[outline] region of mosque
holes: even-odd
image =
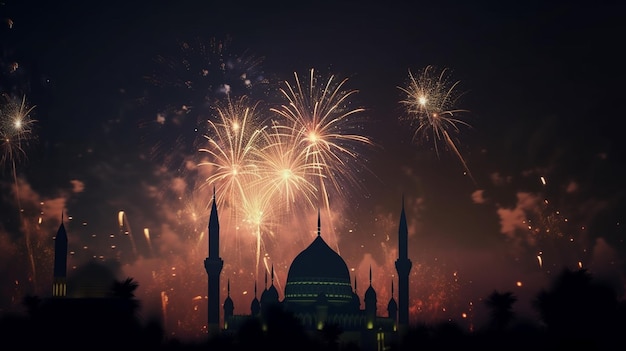
[[[265,277],[265,284],[259,300],[255,286],[255,295],[251,302],[249,314],[235,315],[233,301],[230,296],[230,283],[225,300],[220,300],[220,276],[224,262],[219,253],[220,230],[216,198],[214,192],[208,226],[208,257],[203,261],[208,277],[208,331],[210,337],[222,334],[234,334],[246,323],[256,319],[263,328],[273,306],[290,313],[299,320],[304,330],[312,335],[328,326],[332,326],[340,330],[339,343],[355,343],[362,350],[385,350],[400,339],[408,329],[409,291],[409,274],[413,264],[408,257],[408,230],[403,199],[399,222],[398,239],[398,256],[395,265],[398,276],[398,302],[394,298],[394,286],[392,281],[390,299],[385,313],[377,313],[377,294],[373,287],[371,267],[369,274],[369,284],[363,296],[363,304],[357,293],[356,278],[352,286],[348,267],[343,258],[324,241],[321,230],[320,216],[318,211],[317,235],[310,244],[294,258],[289,268],[282,301],[274,282],[274,271],[272,266],[269,287],[267,273]],[[76,322],[87,318],[79,313],[93,315],[95,307],[101,316],[113,311],[123,311],[123,315],[131,316],[134,305],[126,305],[130,300],[104,298],[115,277],[94,273],[93,269],[86,270],[87,277],[79,288],[68,289],[66,274],[68,239],[62,222],[55,238],[53,297],[47,303],[47,308],[57,312],[49,315],[67,315],[68,322],[72,320],[67,312],[75,309]],[[220,325],[220,304],[223,311],[223,325]],[[97,329],[108,329],[109,325],[99,325]],[[94,325],[90,325],[86,332],[93,329]]]
[[[208,276],[208,325],[209,335],[216,335],[220,333],[235,333],[243,324],[257,317],[263,327],[270,307],[278,307],[290,313],[298,319],[306,331],[312,334],[323,329],[327,325],[333,325],[341,331],[339,338],[341,343],[355,343],[362,350],[383,350],[399,340],[408,328],[409,275],[412,265],[408,257],[408,231],[403,200],[400,218],[398,236],[398,257],[395,264],[398,275],[398,303],[393,296],[394,291],[393,280],[391,288],[392,296],[388,303],[386,313],[380,315],[377,310],[377,296],[373,287],[371,267],[369,274],[369,285],[364,294],[363,308],[356,289],[356,278],[352,287],[348,268],[343,258],[326,243],[322,236],[320,219],[318,211],[317,235],[310,245],[298,254],[290,265],[284,290],[284,298],[280,300],[279,293],[274,284],[274,271],[272,267],[269,287],[266,273],[264,288],[258,300],[255,287],[255,295],[251,302],[249,315],[234,315],[234,304],[230,296],[230,283],[227,288],[228,295],[222,303],[223,315],[223,328],[220,325],[220,274],[224,263],[219,254],[219,241],[220,237],[218,213],[214,193],[208,227],[208,256],[203,263]]]

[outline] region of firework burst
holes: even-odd
[[[358,126],[356,115],[364,110],[360,108],[350,108],[350,99],[357,91],[343,89],[347,79],[337,82],[333,75],[320,84],[314,70],[310,70],[309,81],[302,84],[295,73],[295,84],[286,83],[280,91],[287,102],[278,108],[269,108],[275,115],[271,120],[264,117],[246,96],[236,100],[228,98],[225,104],[216,104],[217,122],[209,121],[208,146],[199,150],[207,155],[198,166],[211,167],[205,183],[216,187],[219,194],[217,199],[222,209],[229,210],[237,224],[250,229],[255,238],[256,266],[258,271],[262,250],[266,245],[261,237],[271,235],[276,226],[271,223],[282,223],[285,215],[297,210],[311,210],[323,206],[330,213],[329,192],[336,191],[338,195],[346,195],[346,183],[358,184],[357,179],[352,177],[355,166],[360,162],[359,145],[371,145],[369,138],[356,133]]]
[[[293,206],[303,203],[315,208],[315,201],[318,191],[314,181],[320,176],[322,169],[322,164],[313,161],[307,148],[298,148],[297,141],[292,135],[283,133],[285,128],[273,122],[272,127],[264,130],[263,137],[264,142],[262,147],[258,150],[257,154],[260,161],[258,165],[261,178],[255,185],[262,188],[264,193],[268,193],[270,198],[278,198],[278,205],[285,204],[287,212],[291,210]]]
[[[20,199],[20,186],[17,175],[17,161],[26,156],[25,148],[29,141],[33,139],[34,135],[32,129],[35,122],[30,116],[35,106],[28,106],[25,95],[20,99],[4,96],[8,102],[4,105],[0,106],[0,135],[2,146],[2,154],[0,157],[0,163],[4,164],[10,164],[15,190],[16,204],[25,235],[26,246],[33,276],[33,280],[36,286],[37,279],[36,268],[31,237],[31,229],[24,220],[22,212],[23,211]]]
[[[257,149],[258,140],[263,128],[259,122],[256,112],[256,104],[248,105],[248,98],[244,97],[234,101],[229,97],[226,104],[215,108],[219,117],[218,123],[209,120],[209,134],[204,136],[208,142],[208,147],[198,150],[209,155],[198,165],[213,167],[214,171],[204,182],[208,185],[218,185],[219,201],[231,206],[240,202],[245,197],[248,184],[259,177],[258,168],[255,162],[253,151]]]
[[[457,103],[462,94],[457,93],[456,89],[460,82],[450,80],[448,69],[444,69],[439,72],[435,67],[428,65],[418,77],[409,72],[408,86],[398,88],[407,95],[400,102],[405,108],[406,114],[404,118],[414,128],[413,141],[422,142],[432,142],[436,153],[439,157],[439,143],[443,142],[446,147],[456,155],[462,164],[467,174],[475,181],[452,136],[460,133],[460,126],[471,127],[471,125],[461,119],[460,116],[470,111],[456,107]]]
[[[285,128],[291,129],[289,134],[295,141],[294,146],[302,149],[305,160],[316,167],[318,192],[325,208],[329,211],[329,190],[335,189],[338,195],[346,194],[345,189],[345,183],[358,186],[358,180],[353,177],[355,165],[363,165],[359,147],[365,145],[372,145],[371,140],[366,136],[356,133],[361,126],[357,119],[365,109],[361,108],[353,108],[351,99],[358,91],[343,88],[349,79],[337,80],[334,75],[330,75],[326,80],[316,75],[315,70],[310,68],[307,81],[302,82],[297,73],[294,73],[294,84],[286,81],[280,91],[287,102],[270,110],[286,120]]]
[[[36,106],[28,106],[25,95],[21,99],[11,98],[5,95],[6,103],[0,107],[0,135],[2,143],[2,152],[0,160],[2,164],[11,164],[13,168],[13,172],[15,172],[15,163],[21,158],[26,156],[25,148],[30,140],[34,139],[33,126],[35,122],[31,117],[31,113]]]

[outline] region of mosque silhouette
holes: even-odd
[[[217,335],[221,333],[234,333],[243,325],[253,319],[257,319],[263,327],[272,308],[279,308],[292,314],[299,320],[306,331],[313,333],[331,325],[341,330],[340,339],[342,343],[353,342],[363,350],[383,350],[399,340],[408,329],[409,275],[412,265],[408,255],[408,232],[403,198],[398,231],[398,257],[395,264],[398,275],[398,303],[393,296],[394,291],[393,280],[391,287],[392,296],[388,303],[386,316],[377,315],[377,296],[372,284],[372,272],[370,267],[369,278],[369,285],[364,294],[364,309],[361,309],[361,302],[357,293],[356,278],[352,287],[348,268],[343,258],[328,245],[322,237],[319,210],[318,212],[317,235],[311,244],[298,254],[290,265],[284,290],[284,299],[280,300],[278,291],[274,284],[274,270],[272,265],[269,287],[266,272],[264,288],[258,300],[255,284],[255,295],[250,305],[250,314],[242,315],[234,315],[234,303],[230,296],[230,283],[228,283],[227,296],[223,302],[223,327],[220,327],[220,274],[224,263],[219,253],[220,228],[215,194],[214,192],[208,227],[208,256],[203,263],[208,276],[208,325],[209,335]]]
[[[361,350],[385,350],[400,339],[409,328],[409,274],[413,264],[408,257],[408,232],[403,198],[398,231],[398,256],[395,265],[398,276],[398,303],[394,298],[393,279],[391,285],[391,297],[387,305],[386,317],[377,313],[377,296],[372,284],[372,272],[370,267],[369,284],[364,294],[363,309],[357,291],[356,278],[352,287],[348,268],[343,258],[328,245],[322,237],[320,217],[318,210],[317,235],[310,245],[295,257],[289,268],[282,301],[274,284],[274,268],[271,269],[269,286],[266,272],[264,288],[259,300],[255,282],[255,296],[251,302],[249,314],[234,314],[234,303],[230,296],[230,282],[228,282],[227,295],[223,302],[220,298],[220,276],[224,262],[219,253],[220,227],[214,189],[208,227],[208,257],[203,261],[208,277],[208,328],[209,338],[223,334],[235,335],[240,328],[251,321],[258,321],[264,329],[270,312],[276,308],[289,313],[299,321],[306,332],[313,334],[331,326],[340,331],[339,342],[357,344]],[[66,278],[67,268],[68,242],[65,228],[62,222],[55,238],[53,289],[53,299],[49,305],[58,311],[67,310],[68,304],[79,305],[84,301],[90,301],[89,306],[100,306],[102,311],[119,308],[119,300],[109,300],[101,298],[114,280],[113,276],[94,275],[93,267],[89,270],[90,284],[83,283],[80,290],[75,289],[71,299],[67,297],[68,283]],[[220,303],[223,310],[223,325],[220,326]],[[123,306],[123,310],[132,310],[127,306]],[[77,310],[85,311],[82,307]]]

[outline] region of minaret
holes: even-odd
[[[208,227],[208,247],[209,255],[204,262],[205,269],[208,275],[208,330],[209,336],[215,336],[219,331],[220,311],[219,313],[220,301],[220,276],[223,266],[223,260],[219,256],[219,223],[216,204],[215,188],[213,188],[213,200]]]
[[[412,267],[412,263],[408,257],[408,230],[404,206],[404,195],[402,198],[402,207],[399,226],[398,239],[398,254],[399,256],[395,263],[397,274],[398,272],[398,328],[401,333],[403,333],[408,330],[409,318],[408,314],[409,306],[409,274]]]
[[[66,276],[67,270],[67,261],[68,241],[66,232],[63,221],[63,214],[61,218],[61,223],[55,238],[54,255],[53,289],[52,293],[53,297],[65,297],[67,292]]]

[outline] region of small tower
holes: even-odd
[[[61,223],[55,238],[54,263],[53,288],[52,297],[65,297],[67,293],[67,280],[66,282],[67,266],[68,240],[63,221],[63,214],[61,217]]]
[[[257,316],[260,314],[261,308],[260,303],[257,297],[257,283],[255,280],[254,289],[254,298],[252,302],[251,303],[251,315],[253,316]]]
[[[388,303],[387,309],[388,313],[388,317],[393,319],[394,323],[394,331],[397,327],[397,315],[398,307],[396,302],[394,298],[394,289],[393,280],[392,278],[391,285],[391,297]]]
[[[230,296],[230,282],[228,279],[227,286],[227,296],[225,300],[223,305],[224,315],[224,329],[227,330],[228,328],[228,320],[233,316],[234,308],[234,303],[231,297]]]
[[[216,204],[215,187],[213,193],[213,199],[208,228],[208,247],[209,255],[204,262],[205,269],[208,275],[208,330],[209,336],[214,336],[219,332],[220,312],[219,314],[220,300],[220,276],[223,266],[223,259],[219,257],[219,222]]]
[[[370,266],[369,275],[369,286],[366,291],[364,296],[365,308],[366,319],[367,323],[366,328],[369,329],[373,329],[376,317],[377,301],[377,295],[372,285],[372,270]]]
[[[271,308],[271,306],[279,304],[279,294],[277,289],[274,284],[274,268],[272,264],[271,269],[271,283],[269,287],[267,285],[267,272],[265,272],[265,288],[261,296],[260,302],[261,308],[261,313],[264,314]]]
[[[354,282],[354,289],[352,295],[352,308],[355,312],[356,311],[360,310],[360,306],[361,304],[360,299],[358,295],[357,288],[357,280],[355,275]]]

